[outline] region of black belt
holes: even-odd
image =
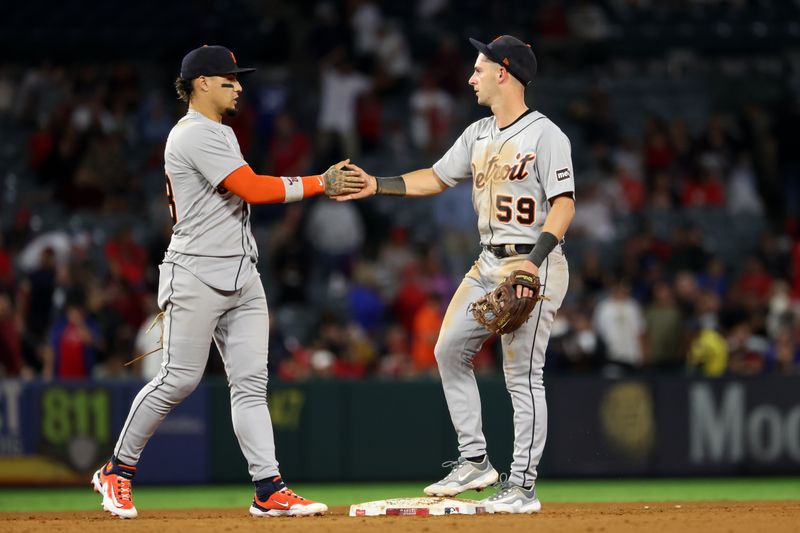
[[[517,244],[515,245],[484,245],[483,248],[494,255],[498,258],[504,258],[517,255],[525,255],[530,253],[535,246],[531,244]]]

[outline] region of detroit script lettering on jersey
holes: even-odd
[[[474,180],[474,185],[476,189],[482,189],[488,180],[497,182],[506,180],[513,181],[517,180],[520,181],[525,179],[530,174],[526,169],[528,163],[533,161],[536,157],[536,153],[529,153],[523,154],[517,153],[515,157],[518,161],[517,163],[512,165],[506,164],[500,164],[501,157],[499,153],[490,157],[486,165],[483,169],[479,170],[474,162],[471,163]]]

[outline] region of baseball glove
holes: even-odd
[[[496,288],[470,305],[470,310],[477,321],[492,333],[501,335],[515,331],[527,321],[536,303],[545,297],[540,295],[541,284],[539,277],[524,270],[515,270]],[[518,298],[516,294],[516,288],[519,284],[533,292],[533,296]]]

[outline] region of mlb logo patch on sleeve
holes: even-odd
[[[558,181],[569,179],[571,176],[570,172],[568,168],[564,168],[556,171],[556,176]]]

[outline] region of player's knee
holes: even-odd
[[[449,337],[445,334],[442,334],[438,339],[434,349],[434,353],[437,363],[440,368],[444,367],[445,368],[461,360],[460,354],[460,350],[457,350],[455,345]]]
[[[202,377],[202,373],[198,376],[194,376],[177,379],[172,383],[171,392],[169,395],[169,400],[174,404],[180,403],[182,401],[192,393],[197,387]]]
[[[242,388],[260,390],[265,389],[268,379],[268,372],[267,365],[260,361],[256,361],[238,365],[235,369],[231,370],[228,379],[231,388]]]
[[[250,375],[242,379],[230,380],[230,388],[232,392],[237,393],[262,396],[267,389],[267,377],[265,373],[260,375]]]
[[[513,393],[515,392],[529,395],[531,391],[544,391],[543,373],[541,369],[537,370],[533,370],[530,374],[526,373],[520,373],[518,369],[504,364],[503,368],[505,376],[517,376],[517,378],[507,379],[506,384],[507,389]]]

